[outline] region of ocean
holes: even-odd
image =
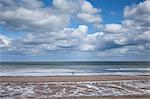
[[[90,75],[150,75],[150,62],[88,62],[81,62],[77,61],[79,62],[0,62],[0,76],[73,76]]]

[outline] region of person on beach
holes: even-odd
[[[74,71],[72,71],[72,75],[74,76]]]

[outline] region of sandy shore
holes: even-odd
[[[150,97],[150,77],[148,76],[73,76],[61,76],[41,77],[10,77],[6,76],[8,77],[0,77],[0,99],[51,99],[149,99]]]
[[[99,75],[101,76],[46,76],[40,77],[42,76],[36,77],[38,76],[33,77],[35,76],[31,77],[24,77],[20,76],[22,77],[16,76],[17,77],[12,76],[14,77],[8,76],[4,77],[0,77],[0,82],[71,82],[86,81],[105,81],[120,80],[137,80],[150,79],[150,76],[116,76],[118,75],[111,76],[107,75],[109,76]]]

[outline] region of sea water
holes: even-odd
[[[71,76],[76,75],[74,76],[87,75],[150,75],[150,63],[148,62],[0,62],[0,76]]]

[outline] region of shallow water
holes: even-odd
[[[0,64],[0,76],[61,76],[63,75],[70,76],[74,74],[75,75],[150,75],[150,66],[148,62],[18,62],[6,62]]]

